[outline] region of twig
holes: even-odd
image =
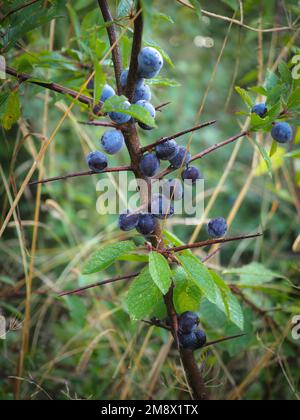
[[[96,287],[105,285],[118,282],[124,280],[130,280],[138,276],[139,274],[140,273],[137,273],[126,276],[122,276],[110,279],[100,282],[95,283],[84,287],[69,291],[60,293],[58,297],[62,297],[81,293],[82,292]]]
[[[243,334],[236,335],[219,339],[214,341],[208,342],[202,347],[205,348],[218,344],[232,340],[240,338],[245,336],[248,334]]]
[[[99,175],[105,173],[127,172],[132,171],[132,170],[131,166],[120,166],[122,167],[117,167],[109,168],[99,173],[99,172],[90,171],[74,173],[55,177],[41,180],[39,181],[35,181],[28,184],[32,186],[40,184],[45,184],[57,181],[86,176],[97,175]]]
[[[194,249],[213,245],[218,244],[222,244],[237,241],[257,238],[263,236],[261,232],[256,234],[248,235],[244,235],[235,237],[218,239],[213,239],[201,242],[190,244],[185,245],[177,247],[169,248],[164,251],[171,252],[175,252],[175,253],[183,251],[189,249]]]
[[[211,153],[217,150],[234,142],[241,138],[249,135],[249,133],[248,131],[244,131],[239,134],[228,139],[220,143],[218,143],[193,156],[190,161],[191,162],[198,160]]]
[[[16,8],[9,11],[1,18],[0,23],[1,23],[6,19],[13,14],[14,14],[23,9],[36,3],[42,0],[32,0],[27,3],[21,5],[17,7]]]
[[[134,26],[134,32],[133,41],[129,71],[127,80],[127,84],[125,92],[128,99],[131,104],[134,96],[135,88],[138,76],[138,56],[140,52],[142,46],[143,26],[143,19],[141,5],[139,0],[137,3],[137,14],[138,16],[135,21]]]
[[[45,82],[34,80],[34,77],[28,74],[24,73],[20,73],[16,70],[10,67],[6,67],[6,73],[18,79],[19,83],[27,82],[56,92],[61,94],[68,95],[82,103],[87,105],[93,108],[93,99],[89,97],[70,89],[56,83],[50,82]]]
[[[196,126],[167,137],[165,137],[141,149],[142,153],[144,153],[153,149],[157,146],[166,142],[183,136],[189,133],[194,132],[201,129],[212,125],[216,123],[218,121],[214,120]]]
[[[170,332],[171,330],[171,328],[163,323],[163,322],[157,319],[153,319],[149,321],[147,320],[142,320],[142,322],[151,326],[153,326],[164,329]]]
[[[95,121],[88,121],[86,122],[82,121],[78,121],[78,124],[90,126],[97,126],[110,128],[116,128],[120,129],[120,126],[116,124],[107,122]]]
[[[268,33],[286,31],[293,30],[293,28],[288,26],[286,27],[282,27],[266,29],[260,29],[247,25],[236,19],[234,19],[224,16],[213,13],[202,9],[202,13],[204,16],[211,17],[223,20],[234,24],[246,29],[257,32],[262,33]],[[191,9],[194,9],[194,5],[193,7],[190,3],[188,3],[184,0],[177,0],[179,3]]]
[[[120,80],[122,71],[122,62],[120,50],[119,45],[117,41],[117,38],[115,26],[113,23],[113,19],[111,14],[106,0],[97,0],[102,13],[105,22],[110,22],[111,24],[107,27],[107,31],[110,42],[110,45],[115,45],[112,51],[112,56],[114,67],[116,83],[117,87],[118,95],[121,95],[122,89]]]
[[[157,110],[155,111],[160,111],[165,107],[171,104],[171,102],[167,102],[163,103],[159,105],[155,108]]]

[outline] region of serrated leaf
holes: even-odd
[[[133,0],[120,0],[117,9],[117,16],[118,18],[122,17],[127,16],[129,15],[132,9],[133,5]]]
[[[132,320],[141,320],[151,315],[161,296],[161,292],[160,291],[153,281],[149,271],[149,267],[146,267],[141,273],[133,282],[130,287],[125,302],[128,308],[129,314]]]
[[[237,274],[240,278],[240,283],[246,285],[259,285],[271,282],[276,278],[285,278],[281,274],[270,270],[262,264],[254,262],[250,264],[236,269],[225,270],[223,274]]]
[[[218,289],[219,289],[221,298],[224,304],[218,307],[227,315],[228,319],[232,322],[239,328],[243,331],[244,325],[244,317],[242,309],[237,298],[232,293],[230,288],[218,274],[211,270],[210,273]]]
[[[166,259],[160,254],[156,252],[150,252],[149,257],[149,270],[152,278],[154,282],[163,294],[166,295],[171,285],[171,270],[169,265]]]
[[[173,279],[175,286],[173,294],[173,300],[176,312],[180,314],[189,311],[198,312],[200,307],[201,300],[203,296],[200,290],[186,273],[182,267],[177,267],[173,272]]]
[[[186,272],[191,278],[199,288],[203,294],[210,302],[215,303],[217,298],[216,288],[213,280],[208,269],[198,258],[193,255],[181,255],[177,257]]]
[[[127,111],[127,115],[130,115],[135,119],[145,124],[150,127],[157,128],[157,126],[149,111],[142,107],[138,105],[131,105],[129,109]]]
[[[87,263],[84,267],[83,271],[83,275],[87,275],[96,273],[101,271],[107,268],[113,264],[117,260],[121,257],[130,252],[136,249],[135,244],[131,241],[125,241],[110,245],[109,245],[95,252]]]
[[[237,92],[241,97],[247,106],[248,107],[251,109],[253,106],[253,102],[250,96],[246,90],[241,88],[237,86],[235,88]]]

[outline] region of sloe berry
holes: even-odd
[[[96,152],[92,152],[87,156],[86,160],[90,169],[95,172],[99,173],[106,169],[108,165],[108,161],[106,156],[102,153],[98,151],[94,151]]]
[[[156,154],[159,159],[164,160],[170,160],[174,158],[177,155],[179,147],[175,140],[170,140],[158,145],[156,148]]]
[[[228,227],[227,223],[225,219],[221,217],[214,219],[209,221],[207,228],[208,235],[212,238],[219,238],[223,237],[227,233]]]

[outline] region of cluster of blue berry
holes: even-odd
[[[152,118],[156,118],[156,111],[154,107],[150,102],[151,98],[151,91],[149,86],[145,84],[145,79],[150,79],[157,76],[163,67],[163,57],[156,49],[149,47],[145,47],[140,52],[138,60],[139,65],[138,70],[138,79],[135,88],[133,103],[149,111]],[[112,129],[105,132],[101,139],[101,145],[105,153],[110,155],[114,155],[121,151],[125,144],[125,140],[122,131],[117,129]],[[90,153],[87,157],[87,162],[91,170],[95,172],[101,172],[108,167],[108,161],[106,155],[98,151]],[[132,120],[132,116],[117,112],[110,112],[109,117],[115,124],[122,125],[128,123]],[[116,94],[113,88],[106,84],[104,87],[101,98],[102,103]],[[121,85],[124,91],[126,88],[129,71],[128,69],[122,72],[121,79]],[[126,100],[121,106],[125,111],[132,105]],[[139,125],[143,130],[151,130],[152,128],[140,122]],[[94,81],[92,80],[88,87],[89,91],[94,89]]]
[[[184,313],[180,315],[178,320],[179,334],[179,342],[181,347],[185,349],[195,350],[203,348],[207,342],[207,338],[205,332],[198,327],[200,322],[199,318],[197,314],[189,311]]]

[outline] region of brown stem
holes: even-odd
[[[216,120],[201,124],[189,129],[180,132],[170,136],[166,137],[163,138],[143,148],[142,149],[142,153],[144,153],[148,151],[150,151],[159,145],[164,143],[170,140],[174,140],[175,139],[183,136],[186,134],[196,131],[214,124],[217,122]]]
[[[10,67],[6,67],[6,73],[18,79],[19,83],[27,82],[61,94],[68,95],[82,103],[87,105],[93,108],[93,99],[87,96],[80,94],[75,91],[60,85],[56,83],[48,82],[36,81],[33,76],[25,73],[20,73],[16,70]]]
[[[200,400],[202,401],[209,400],[209,397],[206,391],[204,382],[201,371],[195,359],[193,351],[188,349],[180,349],[180,355],[187,377],[190,386],[195,400]]]
[[[32,186],[40,184],[45,184],[57,181],[65,180],[84,176],[99,175],[105,173],[127,172],[133,171],[131,166],[124,166],[122,167],[117,167],[109,168],[99,173],[99,172],[90,171],[68,174],[51,178],[41,180],[32,182],[28,185]]]
[[[78,121],[78,124],[90,126],[97,126],[111,128],[116,128],[120,129],[120,126],[114,123],[97,121],[88,121],[86,122],[82,121]]]
[[[62,297],[70,295],[77,294],[82,292],[93,288],[96,287],[113,283],[118,282],[124,280],[130,280],[138,276],[139,274],[140,273],[137,273],[126,276],[122,276],[111,279],[106,280],[101,282],[94,283],[84,287],[69,291],[60,293],[58,297]]]
[[[120,50],[119,45],[117,41],[117,36],[115,26],[113,23],[113,19],[111,14],[106,0],[97,0],[102,13],[104,21],[112,23],[107,27],[108,38],[109,36],[110,46],[115,45],[112,51],[112,57],[114,66],[115,76],[117,88],[118,95],[122,95],[122,89],[120,80],[122,71],[122,62]]]
[[[175,247],[167,249],[168,252],[175,252],[175,253],[183,251],[189,249],[195,249],[199,248],[213,245],[226,243],[243,240],[249,239],[253,239],[264,235],[262,233],[258,233],[256,234],[248,235],[244,235],[235,237],[218,239],[213,239],[201,242]]]
[[[142,46],[143,26],[143,19],[141,5],[139,0],[137,3],[137,14],[139,14],[135,21],[134,26],[134,32],[132,49],[131,58],[128,76],[127,80],[127,84],[125,93],[130,103],[132,102],[134,96],[135,88],[138,77],[138,56],[140,52]]]

